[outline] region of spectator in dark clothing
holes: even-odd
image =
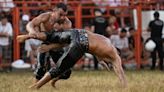
[[[135,46],[136,48],[135,42],[136,30],[132,27],[130,27],[129,30],[129,35],[128,40],[129,44],[129,48],[134,54],[135,52]],[[149,52],[147,52],[144,48],[144,40],[142,36],[141,37],[140,39],[141,43],[140,47],[141,51],[141,56],[142,62],[144,62],[148,60],[149,58]],[[142,68],[144,65],[145,64],[141,64]]]
[[[129,27],[129,34],[130,34],[128,38],[129,45],[129,49],[132,50],[134,50],[135,46],[135,30],[132,26],[130,29]]]
[[[151,21],[150,22],[148,26],[149,27],[148,30],[149,31],[151,32],[151,39],[156,43],[156,47],[152,53],[151,52],[152,58],[152,65],[151,69],[154,70],[155,69],[156,59],[156,52],[158,52],[158,54],[160,61],[159,66],[160,70],[163,70],[163,53],[164,55],[163,51],[162,38],[162,33],[163,25],[164,25],[163,21],[159,19],[160,14],[158,14],[160,13],[156,11],[154,14],[154,17],[155,19]]]
[[[108,24],[107,20],[102,16],[102,12],[101,11],[97,9],[96,11],[95,9],[95,17],[92,22],[92,26],[91,30],[95,33],[102,35],[107,36],[106,27],[107,29]],[[98,67],[98,62],[95,56],[94,57],[94,67],[97,71]]]
[[[92,31],[93,29],[95,34],[96,33],[102,35],[106,35],[106,32],[105,31],[108,25],[108,23],[106,19],[102,16],[102,12],[100,10],[96,10],[95,13],[95,17],[92,22]]]
[[[136,33],[135,35],[136,30],[132,27],[130,27],[129,30],[129,35],[128,39],[129,45],[129,49],[133,51],[135,47],[135,37]],[[142,42],[143,44],[143,40],[142,35],[140,39],[141,41],[141,45],[143,45]]]

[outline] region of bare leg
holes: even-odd
[[[107,63],[104,62],[106,61],[100,61],[99,63],[103,66],[109,71],[110,71],[110,69]]]
[[[121,64],[121,60],[119,56],[117,54],[116,56],[115,59],[116,57],[115,61],[112,62],[114,70],[117,76],[118,76],[121,83],[123,87],[127,87],[127,80],[126,80],[124,72]]]
[[[49,73],[46,73],[43,78],[33,85],[29,87],[32,88],[38,89],[51,80],[51,77]]]

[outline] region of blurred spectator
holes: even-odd
[[[0,0],[0,8],[1,6],[0,11],[9,12],[12,10],[9,10],[15,6],[13,2],[13,0]]]
[[[132,27],[130,27],[129,30],[129,35],[128,39],[129,43],[129,47],[130,51],[133,51],[131,52],[135,53],[135,46],[136,48],[135,43],[136,30]],[[143,40],[143,38],[142,35],[140,41],[141,39],[141,47],[140,45],[141,52],[142,63],[143,61],[142,66],[142,67],[149,64],[148,60],[150,55],[149,56],[149,52],[145,50]]]
[[[88,31],[94,32],[93,31],[91,28],[91,24],[87,23],[85,23],[83,28]]]
[[[96,33],[102,35],[106,35],[107,33],[106,34],[106,29],[108,25],[108,23],[106,19],[102,16],[102,12],[98,9],[96,10],[95,11],[95,17],[92,22],[92,28],[91,28],[95,34]],[[95,56],[94,57],[94,61],[95,69],[98,69],[98,62]]]
[[[84,57],[83,58],[84,61],[83,66],[84,71],[85,70],[94,69],[94,59],[93,55],[92,55],[89,53],[85,53]]]
[[[26,25],[29,21],[30,20],[30,16],[28,14],[24,14],[23,13],[22,18],[20,22],[20,30],[21,34],[25,34],[26,32]]]
[[[102,16],[102,12],[98,9],[96,10],[95,11],[95,17],[92,22],[92,29],[94,32],[95,33],[102,35],[104,35],[105,37],[106,33],[106,29],[108,25],[108,23],[106,19]]]
[[[9,42],[11,35],[12,37],[13,30],[11,24],[10,22],[9,24],[7,17],[2,17],[0,24],[0,64],[2,64],[2,60],[6,60],[8,58],[6,57],[10,55],[8,54],[9,52],[8,48],[9,48],[10,43]]]
[[[132,27],[130,27],[129,30],[129,35],[128,39],[129,45],[129,49],[132,51],[134,51],[135,45],[135,29]]]
[[[108,1],[106,0],[92,0],[95,4],[97,6],[100,8],[101,12],[105,12],[106,10],[105,6],[109,5],[108,4]]]
[[[164,55],[163,51],[162,38],[162,33],[163,25],[164,25],[163,21],[159,19],[160,14],[158,14],[160,13],[156,11],[154,14],[154,20],[150,21],[148,27],[148,31],[152,32],[151,33],[151,39],[156,43],[156,47],[152,53],[151,52],[152,58],[152,65],[151,69],[154,70],[155,69],[156,61],[156,57],[157,59],[156,54],[157,56],[156,52],[158,52],[158,54],[160,61],[159,66],[160,70],[163,70],[163,53]]]
[[[25,45],[25,49],[27,52],[27,57],[29,57],[30,58],[32,70],[36,69],[35,68],[35,66],[37,62],[37,49],[41,44],[42,42],[38,40],[34,39],[28,39],[30,40],[26,40]]]
[[[119,52],[121,57],[123,61],[127,61],[133,58],[133,52],[129,50],[129,46],[127,34],[127,30],[123,28],[120,33],[119,35],[112,35],[110,39],[111,39],[112,44],[116,47]]]
[[[118,34],[118,31],[119,25],[117,21],[117,18],[112,14],[109,19],[108,22],[108,26],[106,30],[106,32],[108,33],[108,37],[109,36],[113,34]]]
[[[105,12],[106,10],[107,9],[103,7],[107,6],[114,6],[112,7],[119,6],[128,6],[129,4],[129,0],[92,0],[95,4],[96,5],[100,8],[102,12]]]

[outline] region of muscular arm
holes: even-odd
[[[40,24],[47,21],[50,15],[50,13],[44,13],[35,18],[26,25],[26,28],[29,33],[36,32],[35,27],[40,26]]]
[[[72,23],[66,16],[66,19],[63,24],[63,29],[71,29],[72,27]]]
[[[60,29],[59,29],[60,30],[60,29],[64,29],[65,30],[65,29],[71,29],[72,28],[72,22],[66,16],[66,19],[63,24],[59,25],[58,26],[60,26]],[[48,48],[50,51],[51,49],[57,49],[57,48],[60,48],[65,46],[65,44],[54,44],[54,43],[52,43],[48,45],[48,44],[46,48]],[[56,25],[57,26],[57,25]]]
[[[7,37],[7,33],[1,32],[0,33],[0,37]]]
[[[152,21],[151,21],[148,26],[147,31],[150,32],[151,32]]]
[[[55,29],[60,30],[65,30],[73,28],[72,27],[72,22],[66,17],[64,22],[62,24],[56,23],[54,26]]]

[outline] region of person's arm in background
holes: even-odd
[[[94,32],[95,30],[95,26],[93,24],[91,27],[91,32]]]
[[[95,23],[94,18],[91,22],[91,32],[95,32]]]
[[[6,30],[3,30],[0,28],[0,37],[8,37],[14,35],[12,34],[13,33],[13,29],[12,29],[11,23],[8,23],[6,24],[7,27],[6,27]],[[1,27],[1,26],[0,26]]]
[[[50,13],[44,13],[35,18],[26,25],[26,30],[28,31],[29,35],[33,35],[36,36],[37,31],[35,29],[36,26],[40,26],[40,24],[47,21],[50,15]]]
[[[163,24],[162,33],[163,44],[164,42],[164,22],[162,20]]]
[[[124,43],[124,48],[121,50],[125,51],[128,51],[129,49],[129,43],[127,38],[125,38]]]
[[[133,39],[135,39],[135,36],[130,36],[132,37],[128,37],[128,39],[129,49],[133,51],[134,49],[134,44],[135,44]]]
[[[13,30],[11,24],[12,23],[7,23],[7,26],[6,24],[7,27],[5,31],[4,29],[1,33],[0,31],[0,37],[9,37],[13,35]]]
[[[7,37],[9,35],[5,32],[0,32],[0,37]]]
[[[147,29],[148,32],[151,32],[152,22],[153,21],[150,21]]]
[[[11,23],[8,23],[8,36],[13,36],[13,29]]]

